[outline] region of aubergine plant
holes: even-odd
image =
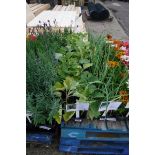
[[[116,52],[112,46],[108,44],[106,39],[102,37],[96,38],[95,39],[90,37],[88,42],[83,40],[84,36],[78,34],[78,35],[67,36],[70,37],[67,44],[66,48],[63,52],[62,56],[59,60],[58,69],[58,73],[61,78],[60,82],[56,82],[53,88],[55,95],[58,95],[62,99],[63,107],[67,104],[75,103],[76,100],[81,101],[88,102],[90,106],[89,105],[89,110],[87,114],[87,118],[94,119],[92,118],[97,118],[101,115],[98,111],[101,102],[104,101],[108,102],[109,101],[117,101],[122,99],[119,93],[122,90],[128,90],[128,83],[127,85],[128,77],[128,69],[121,62],[116,56]],[[65,112],[63,116],[63,120],[67,121],[73,116],[75,112]],[[110,66],[108,62],[117,62],[115,66]],[[123,105],[119,112],[123,112],[124,106],[126,105]],[[62,113],[61,113],[58,117],[62,119]],[[125,76],[120,76],[122,74]],[[61,122],[61,120],[58,121]]]

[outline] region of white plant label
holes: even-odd
[[[32,115],[32,113],[28,112],[27,112],[26,117],[28,119],[29,123],[33,123],[32,122],[30,118]]]
[[[121,104],[123,102],[119,102],[111,101],[107,108],[108,112],[110,110],[117,110]]]
[[[70,104],[66,105],[66,111],[69,112],[76,112],[76,118],[80,118],[80,111],[88,111],[89,107],[89,103],[86,103],[78,102],[74,104]]]
[[[66,106],[66,110],[67,112],[76,111],[87,111],[89,108],[89,103],[86,103],[78,102],[74,104],[67,104]]]
[[[76,118],[80,118],[80,111],[77,110],[76,113]]]
[[[67,104],[66,107],[66,112],[71,112],[76,111],[76,104]]]
[[[101,111],[105,111],[109,104],[109,101],[108,103],[106,102],[101,102],[100,106],[98,111],[101,112]]]
[[[50,130],[51,128],[44,126],[39,126],[39,128],[43,129]]]
[[[117,110],[118,108],[121,104],[121,102],[111,101],[109,101],[107,105],[107,102],[101,102],[100,106],[98,111],[101,112],[101,111],[105,111],[108,110],[106,111],[113,110]]]
[[[83,103],[77,102],[76,105],[76,110],[80,110],[79,111],[81,110],[88,111],[89,107],[89,103]]]

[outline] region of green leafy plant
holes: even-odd
[[[90,106],[87,117],[91,119],[99,117],[100,113],[98,111],[99,106],[102,101],[117,101],[122,99],[119,93],[122,90],[127,90],[128,70],[115,55],[116,55],[116,52],[112,46],[108,44],[106,38],[101,37],[97,38],[93,38],[89,37],[89,41],[85,43],[82,38],[85,36],[79,35],[77,37],[75,33],[73,36],[69,36],[69,40],[66,47],[66,50],[63,51],[63,55],[60,60],[59,65],[59,74],[62,80],[69,76],[73,79],[78,83],[74,89],[74,91],[69,91],[69,95],[65,95],[70,98],[70,97],[74,96],[76,100],[87,102],[91,105]],[[65,94],[62,92],[67,90],[62,82],[55,84],[59,87],[55,93],[63,98],[61,94]],[[67,113],[68,118],[72,118],[69,116],[73,116],[73,113]],[[68,99],[66,100],[64,97],[65,104],[69,104]],[[71,100],[71,103],[75,103],[75,100]],[[123,77],[119,76],[123,73],[124,75]],[[109,66],[111,62],[113,66]],[[119,109],[119,114],[121,111]],[[68,120],[70,119],[65,119]]]
[[[33,120],[34,124],[46,123],[46,121],[50,122],[54,119],[60,124],[62,120],[68,121],[74,116],[75,112],[66,112],[66,105],[76,103],[77,101],[81,102],[85,102],[89,103],[89,108],[86,118],[92,120],[100,116],[100,112],[98,112],[99,107],[101,102],[106,101],[119,101],[127,98],[128,92],[128,67],[122,63],[121,59],[118,56],[120,51],[122,50],[116,51],[111,43],[107,43],[107,39],[103,37],[95,38],[89,35],[85,34],[77,34],[67,31],[63,33],[59,32],[46,32],[42,35],[39,35],[35,41],[29,40],[27,42],[27,110],[32,112]],[[118,114],[124,113],[124,105],[118,110]]]
[[[57,97],[53,94],[52,94],[50,90],[52,84],[53,86],[55,82],[59,80],[58,74],[57,71],[57,60],[55,59],[55,55],[56,51],[59,51],[60,47],[64,46],[66,45],[65,38],[69,33],[64,34],[60,33],[49,33],[45,32],[43,35],[39,35],[36,40],[27,40],[26,51],[27,51],[26,56],[26,83],[27,89],[26,87],[27,99],[27,111],[31,112],[32,114],[32,120],[35,125],[42,124],[51,123],[53,119],[59,110],[60,106],[60,98]]]

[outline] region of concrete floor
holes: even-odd
[[[125,2],[116,0],[104,0],[104,4],[110,9],[116,18],[119,23],[122,27],[127,35],[129,36],[129,2]]]
[[[111,1],[112,0],[102,0],[102,3],[100,0],[96,0],[96,3],[100,3],[105,7],[108,9],[109,9],[110,15],[111,17],[112,15],[113,19],[112,21],[96,21],[88,20],[86,17],[85,13],[84,13],[87,8],[86,6],[83,10],[83,20],[85,23],[86,28],[87,32],[90,32],[96,35],[104,35],[110,34],[116,39],[128,40],[129,39],[128,36],[129,18],[128,5],[129,7],[128,2],[124,2],[115,0]]]

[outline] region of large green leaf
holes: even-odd
[[[93,118],[98,118],[100,114],[99,110],[98,112],[99,105],[99,103],[98,105],[95,101],[95,103],[91,103],[89,108],[88,115],[91,120],[93,120]]]
[[[53,94],[59,97],[63,96],[62,95],[62,93],[58,91],[54,92]]]
[[[90,60],[86,59],[80,59],[79,63],[82,64],[86,64],[90,63]]]
[[[56,82],[54,86],[54,90],[59,91],[66,89],[65,88],[60,82]]]
[[[88,93],[90,94],[88,95],[90,95],[95,92],[97,88],[96,87],[96,86],[92,84],[93,85],[88,85],[88,87],[85,87],[85,92]]]
[[[56,115],[53,116],[53,117],[59,125],[60,123],[61,125],[62,115],[62,107],[61,104],[59,110],[56,114]]]
[[[66,120],[66,122],[72,118],[75,113],[76,112],[66,112],[63,116],[65,122]]]
[[[53,117],[59,125],[60,123],[61,125],[61,115],[60,117],[59,113],[58,113],[54,116]]]
[[[78,99],[81,101],[87,101],[87,96],[86,98],[85,94],[80,93],[77,91],[72,95],[80,98]]]
[[[63,83],[63,84],[66,90],[69,90],[71,86],[72,81],[73,83],[73,78],[71,77],[66,77],[66,78]]]
[[[66,78],[63,83],[66,90],[75,90],[79,83],[75,81],[72,77],[66,77]]]
[[[92,64],[94,63],[85,63],[87,64],[83,64],[83,68],[86,69],[94,65]]]

